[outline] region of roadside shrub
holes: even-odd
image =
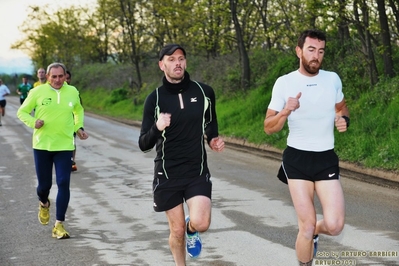
[[[128,99],[129,93],[129,92],[127,89],[123,88],[118,88],[120,89],[115,89],[111,91],[109,98],[107,99],[107,103],[111,105],[127,99]]]

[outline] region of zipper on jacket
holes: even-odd
[[[58,90],[56,90],[57,94],[57,104],[60,104],[60,91]]]
[[[182,95],[180,92],[178,95],[180,104],[180,108],[183,109],[184,109],[184,104],[183,100]]]

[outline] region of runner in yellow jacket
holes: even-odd
[[[56,220],[55,225],[52,231],[52,236],[58,239],[69,238],[69,234],[64,228],[63,224],[68,206],[70,197],[70,190],[69,190],[71,170],[71,159],[74,148],[74,140],[73,133],[75,132],[80,139],[87,139],[89,135],[83,130],[84,116],[84,110],[80,102],[79,93],[75,87],[69,85],[65,82],[66,76],[66,69],[64,65],[60,63],[53,63],[48,66],[47,71],[47,77],[48,83],[39,86],[30,92],[27,98],[18,110],[17,114],[18,118],[28,126],[34,129],[33,134],[32,143],[34,152],[35,166],[38,180],[37,193],[39,200],[39,212],[38,217],[41,224],[48,225],[50,218],[49,212],[50,202],[48,198],[52,184],[52,176],[53,164],[55,167],[56,179],[58,190],[56,201]],[[34,116],[31,116],[31,111],[35,109]]]

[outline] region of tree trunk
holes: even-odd
[[[389,5],[392,10],[392,12],[395,18],[394,24],[396,28],[396,31],[399,32],[399,13],[398,9],[396,5],[397,3],[398,5],[399,4],[397,0],[395,1],[393,0],[389,0]],[[396,4],[395,3],[396,1]]]
[[[366,56],[368,62],[369,72],[370,84],[373,85],[378,82],[378,69],[377,69],[373,51],[372,49],[371,36],[369,29],[368,31],[369,25],[369,12],[367,4],[364,0],[355,0],[353,4],[354,15],[356,20],[355,24],[361,41],[363,46],[364,53]],[[358,11],[358,7],[360,7],[363,21],[360,20],[360,16]]]
[[[240,56],[241,74],[241,88],[245,91],[249,89],[250,87],[250,63],[247,51],[245,45],[243,37],[242,31],[237,15],[237,2],[234,0],[229,0],[230,2],[230,8],[234,25],[237,41],[238,48]]]
[[[346,42],[346,41],[350,39],[350,34],[347,20],[344,14],[345,14],[346,4],[347,6],[346,0],[339,0],[339,9],[337,23],[338,21],[338,31],[341,45],[344,47]],[[345,51],[347,50],[343,49],[343,53],[345,53]]]
[[[121,21],[125,22],[125,26],[127,31],[130,44],[130,49],[131,49],[129,57],[131,62],[135,67],[136,71],[138,88],[137,90],[139,93],[139,91],[142,86],[142,80],[140,68],[140,57],[138,53],[137,52],[137,47],[135,36],[135,23],[137,23],[135,19],[134,8],[134,3],[130,2],[131,1],[120,0],[120,6],[122,13],[124,17],[120,19],[122,20]]]
[[[381,30],[381,34],[383,49],[384,72],[388,77],[393,77],[394,75],[393,65],[392,54],[392,49],[391,44],[390,33],[386,11],[385,4],[385,0],[377,0],[377,5],[379,17],[380,26]]]

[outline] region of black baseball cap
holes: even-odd
[[[178,49],[182,50],[182,51],[185,57],[186,55],[186,53],[183,47],[177,44],[166,44],[161,50],[159,54],[159,61],[161,61],[165,55],[171,55]]]

